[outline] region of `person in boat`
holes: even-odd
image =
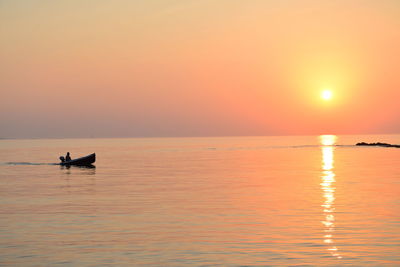
[[[64,156],[60,156],[59,158],[62,164],[63,162],[64,164],[65,160]]]
[[[67,152],[65,159],[65,161],[71,161],[70,152]]]

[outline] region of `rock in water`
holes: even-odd
[[[400,145],[397,145],[385,143],[378,142],[376,143],[372,143],[360,142],[355,145],[360,146],[374,146],[389,147],[393,147],[400,148]]]

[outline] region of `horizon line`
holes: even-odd
[[[178,136],[180,135],[174,136],[100,136],[94,137],[96,136],[66,137],[8,137],[0,137],[0,141],[3,140],[30,140],[51,139],[129,139],[133,138],[140,139],[173,138],[220,138],[243,137],[278,137],[301,136],[314,136],[333,135],[340,136],[363,135],[400,135],[400,133],[335,133],[325,133],[321,134],[282,134],[260,135],[186,135]]]

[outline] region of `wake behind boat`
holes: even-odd
[[[83,157],[67,161],[59,163],[60,165],[65,166],[89,166],[95,162],[96,158],[96,157],[95,153],[88,155]]]

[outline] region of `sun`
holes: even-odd
[[[331,90],[327,89],[323,90],[321,93],[321,98],[326,101],[327,101],[331,100],[333,96],[333,92]]]

